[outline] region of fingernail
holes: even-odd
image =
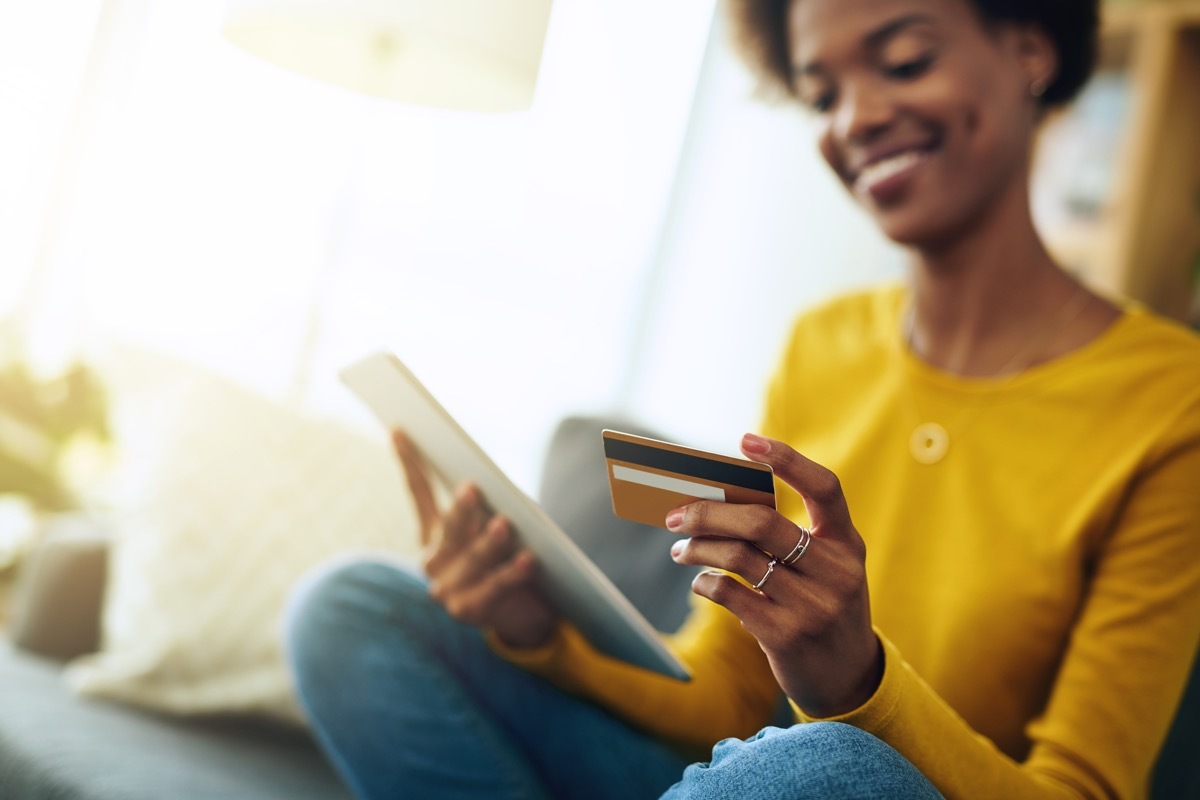
[[[666,526],[669,530],[673,530],[677,528],[682,524],[684,517],[684,513],[682,509],[677,509],[670,512],[667,516],[665,522]]]
[[[741,445],[743,450],[750,453],[761,454],[766,454],[770,452],[771,448],[770,441],[762,437],[752,433],[748,433],[743,436]]]
[[[677,559],[682,553],[687,545],[688,541],[687,539],[682,539],[675,542],[672,546],[670,552],[673,559]]]

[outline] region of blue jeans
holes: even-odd
[[[920,773],[886,744],[850,726],[827,723],[768,728],[748,740],[726,739],[715,746],[711,763],[694,764],[667,745],[631,727],[594,704],[567,694],[495,655],[475,628],[455,622],[428,595],[424,579],[395,565],[364,561],[345,564],[313,576],[296,591],[287,618],[287,645],[298,694],[318,742],[357,797],[382,799],[521,798],[535,799],[738,798],[742,800],[801,800],[805,798],[939,798],[938,794]]]

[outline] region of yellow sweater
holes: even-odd
[[[877,693],[862,707],[838,719],[874,733],[908,758],[949,798],[1142,797],[1200,639],[1200,339],[1135,307],[1085,348],[1011,378],[965,379],[941,373],[909,355],[900,339],[903,290],[887,289],[842,298],[801,316],[769,390],[762,433],[788,442],[840,476],[857,527],[865,539],[873,619],[885,647],[885,673]],[[507,656],[697,755],[725,736],[748,736],[767,722],[779,691],[757,644],[725,609],[697,598],[694,613],[671,643],[694,671],[694,680],[682,684],[597,655],[568,625],[550,646]],[[951,437],[950,450],[938,464],[917,464],[907,443],[918,421],[943,423]],[[805,517],[800,499],[781,485],[779,510],[799,522]]]

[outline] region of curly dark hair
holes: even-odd
[[[985,24],[1010,22],[1039,25],[1055,45],[1059,61],[1057,74],[1039,99],[1044,107],[1061,106],[1073,100],[1091,75],[1096,60],[1099,19],[1099,0],[969,0]],[[776,97],[789,97],[793,95],[786,17],[792,0],[723,0],[731,23],[735,48],[761,80],[766,94]]]

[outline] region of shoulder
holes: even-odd
[[[893,342],[899,334],[900,321],[907,295],[906,288],[897,284],[888,284],[843,294],[825,300],[802,311],[793,323],[790,339],[792,350],[813,348],[828,356],[843,358]]]
[[[1200,334],[1178,322],[1160,316],[1140,306],[1131,306],[1126,312],[1119,329],[1114,332],[1114,342],[1126,356],[1132,355],[1159,364],[1194,370],[1200,369]],[[1192,371],[1193,380],[1200,374]]]
[[[1179,323],[1157,315],[1139,306],[1129,308],[1097,349],[1097,361],[1106,372],[1120,376],[1134,396],[1158,395],[1164,403],[1182,406],[1200,407],[1200,335]]]
[[[1200,335],[1181,324],[1157,315],[1139,306],[1131,306],[1081,361],[1074,390],[1086,397],[1106,419],[1106,427],[1118,430],[1134,428],[1152,436],[1153,445],[1148,448],[1148,454],[1172,450],[1181,445],[1200,446]]]

